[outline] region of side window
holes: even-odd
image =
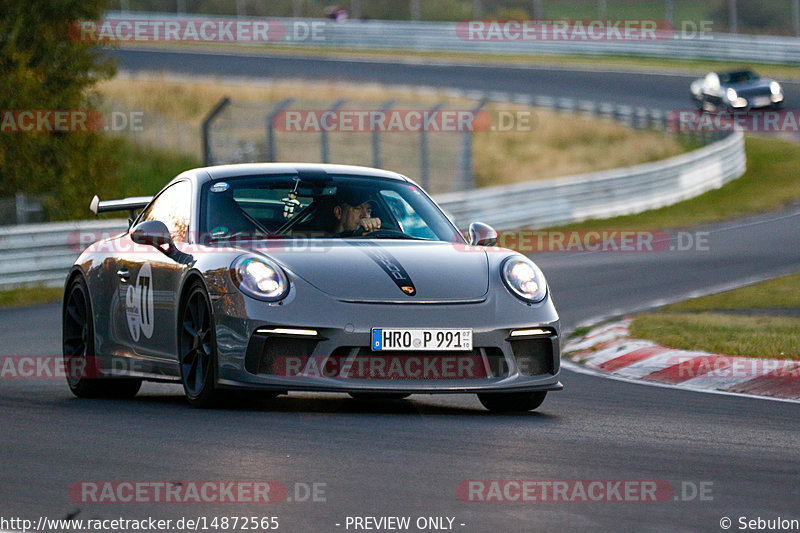
[[[158,220],[164,223],[167,227],[173,240],[177,242],[186,242],[191,210],[191,184],[187,181],[181,181],[167,188],[143,214],[141,221]]]

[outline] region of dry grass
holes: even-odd
[[[119,108],[144,112],[145,128],[135,136],[137,142],[171,149],[196,156],[200,154],[200,126],[203,119],[218,101],[227,95],[235,104],[222,138],[229,138],[227,149],[247,151],[254,160],[263,160],[266,149],[264,118],[271,106],[283,99],[294,98],[293,109],[325,109],[338,99],[348,99],[344,109],[377,109],[381,102],[396,99],[394,109],[428,109],[441,101],[448,109],[472,109],[474,101],[427,92],[393,89],[374,84],[349,84],[330,82],[239,80],[139,76],[116,77],[100,85],[99,90],[106,100]],[[487,109],[494,126],[500,112],[526,113],[533,118],[531,128],[522,127],[507,131],[489,130],[473,134],[473,161],[477,186],[513,183],[631,165],[665,158],[683,152],[675,136],[648,131],[637,131],[618,124],[527,107],[497,104]],[[433,193],[451,191],[459,157],[462,137],[456,133],[429,134],[431,161],[431,181],[425,185]],[[382,133],[382,166],[420,179],[419,135],[415,133]],[[329,139],[332,162],[372,165],[371,140],[369,133],[332,133]],[[318,134],[294,133],[279,138],[278,161],[317,161],[321,159]]]
[[[532,131],[482,132],[475,134],[475,173],[478,186],[486,186],[501,183],[512,183],[570,175],[633,165],[662,159],[684,152],[675,135],[650,131],[633,130],[617,123],[575,115],[563,115],[551,110],[535,109]],[[511,110],[523,113],[530,108],[503,106],[503,110]],[[489,108],[490,115],[494,116],[499,110],[494,106]]]

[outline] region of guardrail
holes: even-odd
[[[636,213],[673,204],[718,187],[744,174],[746,164],[743,133],[736,132],[723,139],[694,151],[660,161],[623,168],[513,185],[497,186],[436,196],[437,201],[459,227],[467,227],[470,222],[480,221],[494,226],[498,229],[537,228],[585,220],[591,218],[603,218]]]
[[[760,63],[800,63],[800,39],[789,37],[711,33],[693,35],[679,31],[656,40],[463,40],[457,33],[457,23],[376,21],[349,21],[344,23],[326,23],[323,40],[310,42],[282,41],[276,44],[309,45],[320,48],[345,49],[370,49],[453,52],[507,55],[616,55],[681,59],[701,59],[725,61],[754,61]],[[290,24],[293,19],[288,19],[284,24]]]
[[[437,201],[451,216],[459,227],[466,227],[471,221],[482,221],[503,230],[523,227],[541,227],[592,218],[601,218],[638,212],[671,204],[700,194],[741,176],[745,170],[744,136],[740,131],[696,151],[657,162],[630,167],[523,184],[491,187],[437,196]],[[92,243],[82,242],[81,232],[96,236],[105,232],[112,236],[127,227],[126,220],[97,220],[65,223],[33,224],[0,228],[0,290],[27,285],[60,286],[63,282],[67,271],[81,249]]]
[[[261,18],[185,15],[155,13],[110,11],[106,13],[107,20],[197,20],[228,20],[236,22],[272,21],[284,30],[280,40],[269,40],[267,46],[313,47],[317,49],[393,50],[508,55],[559,55],[570,54],[596,56],[609,55],[770,63],[800,64],[800,38],[758,35],[711,33],[700,31],[694,26],[672,30],[656,30],[654,39],[638,40],[619,38],[590,38],[526,39],[494,34],[495,38],[487,40],[470,39],[465,32],[465,22],[421,22],[365,20],[349,20],[345,22],[334,22],[328,19],[292,18]],[[239,43],[248,45],[259,44],[249,37]],[[508,35],[522,34],[518,29]]]
[[[117,234],[127,228],[127,220],[114,219],[34,224],[0,227],[0,290],[29,285],[54,286],[63,285],[67,271],[79,254],[79,252],[92,242],[82,242],[81,235],[82,230],[88,235],[102,235],[106,233],[110,236]]]

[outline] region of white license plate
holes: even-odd
[[[373,328],[371,347],[373,351],[388,351],[392,350],[415,351],[472,351],[472,329],[405,329]]]
[[[771,104],[771,99],[768,97],[756,97],[754,100],[754,106],[759,107],[767,106]]]

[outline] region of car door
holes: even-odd
[[[143,359],[174,359],[176,350],[176,337],[175,310],[178,304],[180,283],[187,265],[183,254],[169,255],[152,246],[136,244],[131,241],[128,233],[121,237],[120,247],[132,251],[118,256],[116,270],[118,287],[115,314],[118,335],[131,353]],[[159,194],[138,219],[137,223],[152,220],[159,220],[167,226],[171,237],[177,246],[186,242],[189,232],[189,224],[192,205],[192,184],[184,179],[173,184]]]

